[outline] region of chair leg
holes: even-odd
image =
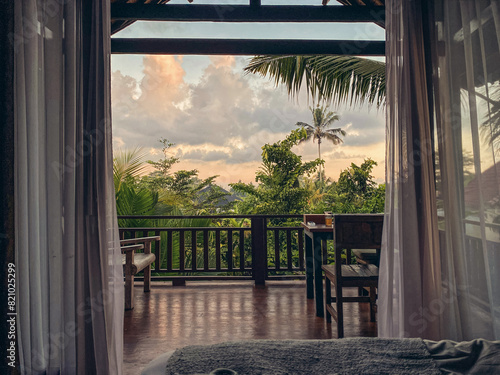
[[[125,280],[125,308],[126,310],[130,310],[134,308],[134,276],[130,273],[126,273]]]
[[[375,322],[376,320],[375,314],[376,296],[376,288],[374,287],[370,287],[369,298],[370,296],[370,320],[371,322]]]
[[[151,281],[151,265],[150,265],[143,269],[144,275],[144,292],[148,292],[150,291]]]
[[[150,291],[151,279],[151,264],[150,264],[143,270],[144,278],[144,292],[148,292]],[[145,244],[144,251],[145,254],[151,254],[151,245],[152,247],[151,241],[147,241]]]
[[[331,282],[329,278],[325,276],[325,307],[326,319],[327,323],[331,323],[331,319],[332,317],[327,307],[331,305],[332,300],[331,295]]]
[[[337,318],[337,322],[338,338],[343,338],[344,336],[343,314],[343,303],[342,288],[339,284],[341,283],[337,282],[336,285],[336,298]]]

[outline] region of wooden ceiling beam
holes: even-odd
[[[293,6],[259,6],[260,1],[253,0],[249,5],[220,5],[170,4],[161,5],[153,4],[117,3],[111,5],[111,19],[116,20],[170,21],[193,22],[351,22],[383,22],[385,18],[385,7],[361,6],[303,6],[299,5]]]
[[[289,40],[277,39],[273,40],[267,39],[262,40],[258,39],[186,39],[176,38],[172,39],[160,38],[111,38],[111,49],[113,54],[156,54],[191,55],[262,55],[266,54],[283,55],[315,55],[319,54],[334,55],[379,56],[385,56],[385,41],[347,40]]]

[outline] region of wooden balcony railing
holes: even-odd
[[[156,261],[153,265],[152,280],[171,281],[182,283],[186,280],[205,280],[228,279],[232,280],[253,279],[256,284],[264,284],[266,279],[304,278],[305,267],[304,261],[303,229],[299,225],[303,215],[201,215],[197,216],[119,216],[120,232],[121,239],[158,235],[162,239],[153,244],[152,249],[156,256]]]
[[[121,239],[152,236],[161,236],[161,241],[152,244],[152,251],[156,256],[156,261],[153,265],[153,280],[181,282],[188,280],[215,280],[219,279],[236,280],[254,280],[256,284],[264,284],[266,280],[279,279],[304,278],[304,257],[303,228],[299,226],[303,215],[205,215],[203,216],[119,216],[120,233]],[[481,239],[468,234],[465,238],[467,250],[464,261],[471,270],[472,278],[470,282],[475,294],[480,298],[487,299],[485,281],[483,272],[485,251],[496,261],[500,255],[500,243],[496,240],[485,241],[486,248]],[[440,241],[443,248],[446,236],[444,232],[440,230]],[[493,228],[498,230],[498,223]],[[477,224],[471,221],[470,225]]]

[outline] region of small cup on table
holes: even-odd
[[[324,212],[325,216],[325,225],[328,226],[332,226],[332,218],[333,216],[331,212]]]

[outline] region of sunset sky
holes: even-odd
[[[277,88],[266,78],[244,74],[243,69],[251,58],[239,56],[166,56],[112,55],[112,93],[114,150],[142,147],[149,152],[149,158],[154,160],[161,156],[159,138],[166,138],[175,144],[170,154],[181,159],[174,169],[198,169],[201,177],[219,175],[217,182],[223,186],[236,181],[252,182],[261,163],[261,146],[284,138],[295,126],[298,121],[312,123],[308,100],[304,93],[297,99],[291,99],[282,87]],[[121,37],[198,37],[326,39],[361,39],[384,40],[384,30],[373,24],[272,24],[177,23],[138,22],[114,36]],[[353,162],[359,164],[368,156],[379,163],[374,172],[378,183],[384,180],[385,121],[383,109],[340,106],[331,108],[339,113],[341,118],[334,126],[348,131],[343,144],[335,146],[326,142],[322,144],[322,156],[325,161],[326,176],[337,179],[339,173]],[[317,158],[317,143],[308,142],[293,149],[307,161]],[[295,4],[320,3],[319,0],[301,0]],[[231,0],[231,4],[242,3]],[[273,4],[271,0],[262,4]],[[186,3],[179,0],[172,3]]]

